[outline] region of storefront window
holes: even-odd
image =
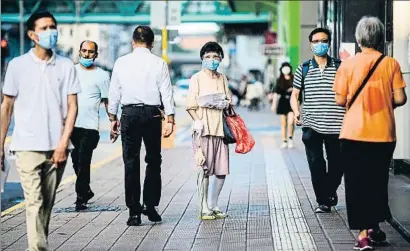
[[[331,31],[332,37],[332,44],[330,47],[330,55],[335,55],[334,51],[337,37],[335,33],[335,1],[328,1],[327,6],[327,14],[326,27]]]

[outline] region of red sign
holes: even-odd
[[[339,58],[342,60],[349,59],[347,58],[351,57],[350,53],[345,49],[339,53]]]
[[[343,43],[342,41],[339,51],[339,58],[343,61],[349,58],[354,56],[355,54],[355,43]]]
[[[3,39],[1,41],[1,48],[6,48],[8,45],[7,40]]]
[[[265,31],[264,34],[265,40],[265,44],[276,44],[277,42],[277,33],[275,32]]]

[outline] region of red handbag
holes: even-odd
[[[233,109],[234,108],[229,108],[225,113],[225,117],[228,125],[236,141],[236,145],[235,152],[238,153],[245,154],[251,151],[255,144],[255,141],[246,126],[242,118],[238,115],[236,113]]]

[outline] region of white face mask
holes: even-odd
[[[291,70],[290,67],[286,66],[282,68],[282,73],[286,75],[290,74]]]

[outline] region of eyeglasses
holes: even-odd
[[[212,55],[207,55],[203,57],[205,58],[203,59],[212,59],[219,60],[220,62],[221,58],[220,56]]]
[[[323,43],[329,43],[329,40],[327,39],[323,39],[321,40],[312,40],[311,43],[316,44],[320,42]]]

